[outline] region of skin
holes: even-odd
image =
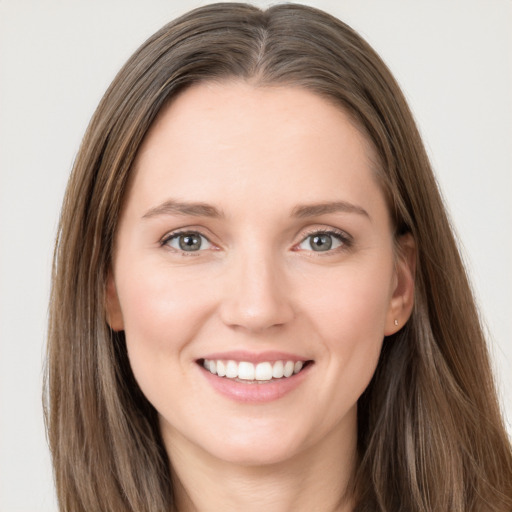
[[[108,315],[112,329],[125,331],[131,367],[143,392],[159,413],[162,435],[170,457],[180,511],[263,510],[273,511],[352,510],[349,496],[344,499],[345,489],[354,469],[357,434],[357,400],[372,378],[385,336],[400,330],[410,315],[413,299],[414,246],[409,236],[395,241],[385,198],[375,178],[375,157],[367,140],[343,111],[311,92],[291,87],[256,87],[242,82],[202,83],[186,90],[161,112],[140,149],[118,229],[112,273],[108,283]],[[276,349],[313,361],[299,385],[279,399],[261,403],[240,403],[218,393],[209,383],[197,361],[207,354],[241,349],[255,354]],[[182,212],[160,206],[168,200],[210,204],[221,214],[215,218],[210,210]],[[180,251],[176,230],[203,234],[201,251]],[[311,233],[334,231],[344,234],[343,241],[332,235],[333,249],[319,252],[311,244]],[[336,202],[355,206],[337,211],[303,211],[303,216],[295,216],[298,206]]]

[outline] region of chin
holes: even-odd
[[[290,428],[290,421],[270,421],[266,419],[246,419],[238,421],[232,418],[228,425],[221,423],[214,426],[212,422],[187,429],[183,429],[179,432],[172,428],[166,428],[165,421],[161,424],[163,437],[172,455],[174,445],[179,445],[184,441],[200,453],[221,462],[243,466],[264,466],[278,464],[294,458],[308,443],[308,435],[300,429]]]
[[[300,448],[299,443],[292,443],[286,444],[282,438],[278,443],[276,439],[268,443],[264,443],[252,441],[244,442],[240,441],[235,443],[231,442],[218,444],[210,450],[210,454],[216,458],[228,463],[241,466],[248,466],[253,467],[275,465],[291,460],[298,455]]]

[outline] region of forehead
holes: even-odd
[[[224,201],[246,195],[270,202],[312,202],[344,199],[339,196],[350,192],[361,198],[380,193],[373,170],[375,158],[371,145],[353,121],[343,110],[324,98],[302,88],[285,86],[271,87],[258,87],[242,82],[204,83],[186,89],[162,110],[147,135],[136,158],[130,196],[136,194],[144,203],[165,199],[165,195],[208,202]]]

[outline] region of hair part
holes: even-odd
[[[359,511],[413,512],[442,511],[512,510],[512,455],[499,410],[486,345],[471,290],[423,144],[405,99],[387,67],[368,44],[342,21],[313,8],[294,4],[277,5],[264,11],[250,5],[227,3],[201,7],[164,26],[137,50],[113,81],[96,110],[81,145],[65,195],[54,258],[47,355],[45,411],[60,508],[64,511],[171,511],[173,499],[169,462],[159,431],[157,413],[141,392],[130,369],[123,333],[109,330],[105,310],[105,285],[111,266],[116,231],[135,157],[144,138],[161,109],[187,87],[206,81],[243,80],[260,87],[280,85],[306,88],[343,108],[360,126],[378,156],[376,174],[387,197],[397,237],[410,232],[417,247],[416,293],[413,314],[403,329],[385,340],[377,371],[358,404],[358,469],[352,487]]]

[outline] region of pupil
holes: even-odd
[[[199,250],[201,245],[201,238],[195,235],[182,235],[179,239],[179,244],[181,249],[185,251],[192,251]]]
[[[313,238],[312,243],[312,247],[314,250],[321,251],[325,251],[329,250],[332,246],[332,239],[330,235],[315,235]]]

